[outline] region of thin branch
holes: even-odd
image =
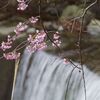
[[[84,15],[82,18],[81,26],[80,26],[79,39],[78,41],[79,45],[79,54],[80,62],[82,70],[82,76],[84,84],[84,88],[85,96],[85,100],[86,100],[86,96],[87,98],[86,93],[86,85],[84,73],[83,65],[83,61],[81,49],[81,45],[82,35],[82,30],[84,18]]]
[[[23,46],[20,45],[23,45],[24,44],[25,47],[27,43],[27,40],[24,41],[20,43],[18,46],[16,46],[16,48],[14,50],[17,51],[22,48]],[[25,44],[24,43],[25,43]],[[21,46],[21,47],[20,46]]]
[[[5,8],[9,5],[10,1],[8,0],[7,4],[5,4],[2,8],[1,6],[0,10]]]
[[[84,73],[83,63],[82,58],[81,46],[82,34],[82,30],[84,19],[86,13],[91,7],[97,3],[97,0],[94,1],[96,2],[94,2],[84,9],[82,16],[79,17],[83,19],[80,20],[82,20],[80,28],[79,37],[78,41],[79,45],[79,52],[80,62],[82,70],[82,76],[84,84],[84,88],[85,96],[85,100],[87,99],[86,96],[87,98],[86,93],[86,85]],[[77,18],[78,18],[78,17],[77,16]]]
[[[85,8],[82,14],[83,15],[81,15],[77,17],[72,18],[72,21],[74,19],[75,20],[79,19],[85,16],[85,15],[90,8],[97,3],[98,0],[95,0],[95,1]]]
[[[46,30],[41,17],[41,0],[39,0],[39,10],[40,22],[45,33],[46,33],[47,37],[51,42],[52,44],[53,42],[58,49],[59,49],[60,53],[63,52],[59,46],[55,43],[54,42],[49,36],[48,33],[48,31]],[[68,61],[77,68],[81,70],[81,68],[80,68],[76,65],[68,58],[67,59]]]
[[[66,83],[68,82],[66,91],[65,92],[65,100],[67,100],[67,94],[69,86],[70,81],[74,70],[75,70],[76,67],[74,67],[69,75],[69,78],[67,82]]]

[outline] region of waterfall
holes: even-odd
[[[78,68],[74,68],[75,66],[69,62],[65,64],[63,61],[63,60],[56,56],[49,54],[45,52],[41,51],[34,53],[28,53],[26,50],[25,52],[20,63],[19,68],[18,74],[15,87],[13,100],[85,100],[84,83],[82,76],[82,72],[81,71],[80,73]],[[86,96],[87,100],[100,100],[100,77],[96,74],[91,71],[84,65],[84,71],[86,90]],[[79,67],[80,67],[80,64],[73,62],[73,63]]]

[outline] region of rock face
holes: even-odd
[[[38,15],[39,13],[39,4],[38,0],[31,0],[31,4],[30,2],[29,6],[26,11],[23,12],[25,13],[18,11],[16,11],[17,4],[17,0],[8,0],[4,1],[0,1],[0,9],[1,7],[0,12],[0,20],[3,20],[8,18],[14,15],[22,13],[20,14],[23,15],[27,15],[25,16],[29,15],[28,16],[34,15]],[[81,0],[76,0],[78,1],[74,0],[41,0],[41,10],[43,19],[48,20],[56,20],[57,18],[57,11],[59,16],[60,15],[61,15],[62,12],[65,7],[70,4],[70,5],[75,4],[79,3],[77,4],[79,4]]]
[[[83,12],[83,8],[79,6],[75,5],[68,5],[70,6],[66,6],[64,9],[60,18],[61,21],[65,19],[65,20],[75,18],[82,16]],[[84,17],[84,26],[85,26],[90,22],[93,17],[93,14],[89,11],[88,10]],[[81,18],[80,18],[77,20],[81,22]]]
[[[35,16],[39,14],[39,2],[36,0],[32,0],[30,4],[29,5],[29,6],[26,11],[22,12],[18,11],[16,11],[17,5],[17,0],[8,0],[4,2],[0,1],[0,9],[1,7],[0,12],[0,20],[3,20],[8,18],[14,15],[19,14],[27,16],[27,15],[29,16],[33,15]],[[46,0],[48,1],[44,0],[41,0],[41,10],[43,18],[43,19],[48,19],[46,20],[50,19],[48,20],[52,19],[53,20],[58,18],[56,17],[57,18],[52,18],[56,15],[57,17],[56,12],[56,11],[57,10],[60,15],[61,13],[63,8],[66,6],[67,2],[66,0],[63,0],[63,3],[62,0]],[[55,7],[56,9],[55,11]],[[45,15],[45,18],[44,17]]]
[[[0,100],[11,100],[11,96],[12,86],[14,71],[14,67],[15,65],[13,61],[11,62],[7,61],[4,59],[0,59]]]
[[[95,19],[93,20],[91,20],[91,22],[87,27],[87,29],[88,33],[94,36],[100,36],[100,21]]]

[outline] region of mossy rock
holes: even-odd
[[[68,6],[64,9],[62,14],[60,18],[60,22],[61,21],[73,18],[82,16],[82,15],[84,11],[84,9],[80,6],[75,5],[72,5]],[[87,11],[85,15],[85,19],[84,20],[85,24],[89,23],[93,16],[93,14],[89,11]]]

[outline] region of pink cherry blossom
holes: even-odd
[[[64,64],[70,63],[69,62],[66,58],[62,59],[64,60]]]
[[[4,51],[7,49],[10,49],[12,46],[12,39],[10,35],[8,35],[7,40],[6,42],[2,41],[0,48]]]
[[[10,53],[5,53],[3,54],[4,58],[6,58],[8,60],[14,60],[19,58],[20,57],[20,53],[14,52],[8,52]]]
[[[25,2],[25,0],[17,0],[17,2],[22,3],[20,2]]]
[[[12,43],[2,41],[4,42],[1,43],[1,47],[0,47],[4,52],[6,49],[10,49],[12,46],[11,45]]]
[[[28,39],[27,39],[29,43],[29,45],[27,47],[28,51],[30,51],[34,52],[38,50],[41,50],[47,47],[46,43],[45,42],[46,33],[43,31],[37,31],[37,34],[35,38],[33,40],[32,35],[29,35]]]
[[[58,33],[54,34],[54,38],[53,36],[54,39],[59,39],[60,37]]]
[[[29,34],[29,37],[27,39],[28,42],[32,42],[33,40],[33,38],[31,34]]]
[[[28,27],[29,26],[21,22],[19,22],[19,23],[16,27],[14,31],[16,34],[17,35],[18,35],[22,32],[26,30]]]
[[[55,43],[52,43],[52,46],[56,47],[57,44],[58,48],[61,44],[61,42],[59,32],[55,32],[57,33],[54,33],[53,38],[53,42]]]
[[[38,18],[36,17],[31,16],[33,17],[29,18],[30,23],[35,24],[38,20]]]
[[[47,46],[45,42],[42,43],[38,45],[38,50],[42,50],[46,48],[47,48]]]
[[[18,5],[17,11],[18,10],[22,10],[23,11],[29,6],[24,2],[20,2]]]
[[[46,36],[46,33],[42,30],[43,31],[39,31],[38,30],[37,35],[35,38],[36,42],[39,43],[43,42]]]

